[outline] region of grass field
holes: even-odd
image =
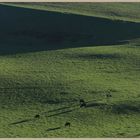
[[[39,3],[1,3],[0,6],[0,78],[0,137],[71,137],[69,138],[78,137],[140,137],[140,15],[140,3],[108,3]],[[80,108],[79,103],[79,99],[84,99],[87,103],[87,107]],[[71,127],[63,127],[66,122],[71,122]],[[109,93],[113,96],[108,99],[105,95]],[[35,114],[40,114],[41,118],[34,118]]]

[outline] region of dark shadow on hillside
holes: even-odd
[[[136,102],[130,102],[132,103],[124,101],[124,103],[113,104],[103,103],[94,103],[88,104],[87,108],[88,107],[98,107],[98,105],[100,109],[104,110],[108,111],[106,110],[113,112],[111,113],[120,114],[127,114],[140,113],[140,107],[139,102],[135,101]]]
[[[116,59],[120,59],[124,57],[125,56],[121,56],[121,55],[116,53],[115,55],[115,53],[109,54],[93,54],[87,53],[89,54],[69,54],[64,56],[66,57],[78,59],[82,60],[80,59],[86,60],[101,59],[101,60],[104,59],[113,59],[111,60]]]
[[[104,103],[89,103],[89,105],[88,103],[86,107],[100,107],[108,105]]]
[[[61,129],[61,127],[58,127],[54,128],[50,128],[46,130],[48,131],[52,131],[56,130]]]
[[[42,51],[59,49],[66,48],[78,47],[87,46],[106,45],[115,44],[120,44],[124,43],[128,40],[134,39],[140,37],[140,23],[127,22],[119,21],[115,21],[101,18],[84,16],[71,14],[65,14],[54,12],[36,10],[24,8],[20,8],[12,6],[0,5],[0,19],[1,23],[0,30],[0,54],[7,54],[22,53],[38,51]],[[105,57],[103,56],[92,56],[95,57]]]
[[[112,105],[112,111],[113,113],[122,114],[136,113],[140,113],[140,106],[133,104],[134,105],[130,104],[131,105],[127,104],[123,103],[125,104],[122,104]]]
[[[69,113],[74,111],[80,108],[75,109],[77,108],[73,109],[72,109],[64,111],[50,115],[46,115],[46,117],[51,117],[60,115]]]
[[[21,124],[23,123],[32,121],[32,119],[24,119],[26,120],[17,121],[10,124],[8,125],[12,125]]]
[[[50,90],[49,89],[49,86],[55,88],[59,88],[54,86],[56,85],[51,84],[53,85],[39,86],[28,86],[30,85],[24,86],[12,86],[0,88],[0,97],[1,95],[0,102],[1,106],[4,105],[4,106],[6,105],[10,106],[16,104],[24,105],[26,104],[35,102],[43,104],[57,105],[58,104],[64,103],[68,104],[69,102],[69,105],[61,108],[57,108],[57,109],[53,111],[54,110],[49,110],[49,112],[51,112],[67,109],[73,107],[77,106],[76,105],[75,102],[76,104],[77,99],[73,98],[75,97],[67,98],[67,96],[63,96],[63,99],[59,98],[60,91],[55,93],[55,92]],[[54,98],[50,98],[50,94],[51,96],[53,92],[54,96]],[[9,81],[12,82],[14,81]],[[48,91],[50,92],[45,92]]]
[[[132,136],[133,137],[140,137],[140,133],[137,134]]]
[[[69,107],[64,107],[56,109],[50,110],[47,112],[52,112],[59,111],[71,108],[71,106],[67,106]]]

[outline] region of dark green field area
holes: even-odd
[[[81,3],[63,3],[65,2],[57,3],[44,3],[38,2],[40,3],[31,3],[33,2],[27,3],[23,3],[10,3],[10,5],[14,5],[14,6],[30,8],[35,9],[49,11],[54,11],[64,13],[68,13],[73,14],[90,16],[95,17],[99,17],[111,19],[116,20],[123,20],[135,22],[140,22],[140,4],[138,3],[101,3]]]
[[[140,15],[140,3],[108,3],[39,3],[10,3],[2,4],[1,2],[0,7],[0,137],[94,137],[140,137]],[[80,107],[79,100],[84,99],[86,103],[86,107]],[[65,122],[70,122],[72,126],[68,127],[64,126]],[[39,113],[39,118],[33,117]],[[112,97],[106,97],[108,93]]]

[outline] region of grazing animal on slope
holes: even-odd
[[[38,114],[34,116],[34,118],[39,119],[40,117],[40,115]]]
[[[106,96],[108,98],[113,96],[109,93],[107,93]]]
[[[66,122],[65,125],[65,127],[70,127],[71,126],[70,122]]]
[[[82,103],[81,102],[80,107],[86,107],[88,105],[86,103]]]
[[[80,99],[80,107],[86,107],[86,102],[82,99]]]
[[[82,99],[80,99],[80,103],[86,102]]]

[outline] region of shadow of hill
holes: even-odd
[[[128,104],[122,103],[124,104],[120,104],[114,105],[112,107],[112,111],[113,113],[122,114],[135,113],[140,113],[140,106],[138,105],[133,104],[132,106],[132,104]]]
[[[65,55],[65,57],[77,59],[86,60],[101,59],[101,60],[106,59],[113,59],[111,60],[116,59],[120,59],[124,57],[125,56],[120,56],[122,55],[115,53],[109,54],[105,54],[99,53],[95,54],[91,53],[93,54],[87,53],[83,54],[74,54],[76,55],[72,54]]]
[[[127,22],[121,21],[115,21],[102,18],[84,16],[71,14],[66,14],[54,12],[36,10],[16,7],[12,6],[0,5],[0,20],[1,18],[0,35],[1,40],[0,43],[0,54],[6,54],[21,53],[39,51],[48,50],[52,50],[66,48],[75,47],[90,46],[101,45],[120,44],[124,43],[126,39],[127,40],[135,39],[140,37],[140,23]]]
[[[140,111],[140,106],[139,101],[124,101],[121,103],[110,104],[102,103],[92,103],[87,106],[88,107],[96,107],[100,106],[100,110],[101,109],[110,111],[115,114],[131,114],[138,113],[139,115]]]
[[[96,102],[98,103],[94,102],[96,103],[91,103],[87,104],[86,108],[87,107],[95,107],[106,106],[108,104],[104,103],[100,103]]]

